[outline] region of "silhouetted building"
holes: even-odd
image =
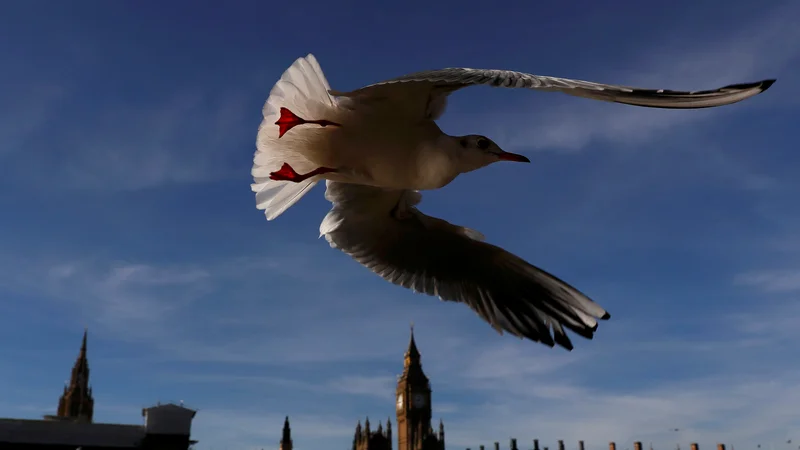
[[[74,450],[79,447],[83,450],[121,450],[126,449],[157,450],[185,450],[197,442],[190,439],[191,424],[196,412],[181,405],[165,404],[142,409],[145,425],[133,425],[93,423],[94,402],[89,381],[89,369],[87,355],[87,333],[85,330],[79,355],[73,367],[71,377],[58,402],[57,414],[44,416],[44,420],[16,419],[0,419],[0,450]]]
[[[404,356],[404,366],[402,374],[398,376],[396,392],[396,418],[398,450],[445,450],[445,435],[443,421],[439,421],[437,432],[431,427],[432,409],[432,392],[429,380],[422,369],[421,356],[415,341],[412,326],[409,344]],[[356,426],[351,450],[392,450],[392,427],[391,420],[387,419],[385,427],[379,422],[377,429],[373,431],[368,417],[362,426],[360,419]],[[283,429],[283,435],[280,445],[280,450],[293,450],[289,422],[287,416]],[[508,449],[514,450],[532,449],[529,446],[518,447],[517,438],[510,438]],[[540,447],[539,439],[533,439],[532,450],[548,450],[548,446]],[[557,440],[557,450],[568,450],[564,440]],[[633,450],[643,450],[642,443],[638,441],[633,443]],[[577,450],[585,450],[585,443],[580,439],[577,443]],[[609,450],[618,450],[615,442],[609,442]],[[493,450],[500,450],[500,442],[493,442]],[[717,444],[717,450],[726,450],[725,444]],[[699,450],[697,443],[691,443],[691,450]],[[486,450],[485,445],[478,445],[478,450]]]
[[[432,413],[432,392],[429,380],[422,369],[421,356],[416,346],[412,327],[409,346],[404,356],[404,369],[398,380],[396,392],[398,450],[444,450],[444,427],[440,419],[439,432],[435,433],[431,425]]]
[[[365,425],[362,430],[360,420],[356,427],[356,431],[353,443],[353,450],[391,450],[392,446],[391,437],[391,422],[387,419],[386,430],[380,421],[376,431],[371,431],[369,419],[365,419]]]
[[[94,402],[90,385],[89,384],[89,369],[87,357],[87,334],[88,330],[85,330],[80,351],[72,370],[70,381],[64,388],[62,396],[60,397],[56,416],[46,416],[46,418],[55,419],[54,418],[92,423]]]
[[[404,369],[398,380],[396,391],[396,415],[398,450],[444,450],[444,427],[441,419],[436,433],[431,425],[432,410],[431,406],[432,392],[429,381],[422,369],[421,357],[415,342],[412,327],[409,345],[404,358]],[[392,429],[391,420],[387,419],[386,426],[379,422],[377,429],[372,431],[368,417],[362,427],[360,420],[356,427],[352,446],[352,450],[392,450]]]
[[[293,450],[293,445],[291,437],[291,432],[288,415],[285,419],[282,435],[282,438],[280,444],[280,450]]]

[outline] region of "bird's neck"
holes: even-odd
[[[421,189],[436,189],[444,186],[453,180],[460,172],[457,147],[458,143],[453,137],[442,134],[435,139],[419,147],[419,151],[417,157],[417,183],[424,187]]]

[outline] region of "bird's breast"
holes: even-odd
[[[415,183],[418,187],[415,189],[424,190],[438,189],[450,183],[456,177],[458,173],[454,168],[454,164],[450,157],[446,153],[438,151],[424,151],[424,149],[416,155],[416,178]]]

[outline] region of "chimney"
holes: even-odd
[[[726,448],[725,444],[721,443],[718,443],[717,448],[717,450],[726,450]]]
[[[616,450],[616,446],[614,442],[610,442],[609,445],[609,450]]]
[[[479,448],[481,450],[485,450],[485,449],[484,445],[480,445]]]
[[[517,447],[517,441],[515,438],[511,438],[510,441],[510,446],[511,450],[518,450]]]
[[[494,450],[500,450],[499,442],[495,442],[494,445]],[[724,450],[724,448],[720,449],[718,450]]]
[[[539,446],[539,442],[538,439],[534,439],[533,442],[533,450],[540,450]]]
[[[691,443],[690,446],[691,450],[699,450],[698,444],[696,443]]]
[[[558,440],[558,450],[565,450],[564,445],[564,441],[562,440]]]
[[[578,442],[578,450],[585,450],[584,443],[583,439]]]
[[[634,441],[634,450],[642,450],[642,443],[640,441],[636,441],[635,443]]]

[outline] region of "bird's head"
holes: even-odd
[[[526,156],[503,151],[497,144],[487,137],[479,135],[468,135],[455,138],[458,146],[458,157],[461,161],[462,169],[462,173],[478,169],[498,161],[531,162]]]

